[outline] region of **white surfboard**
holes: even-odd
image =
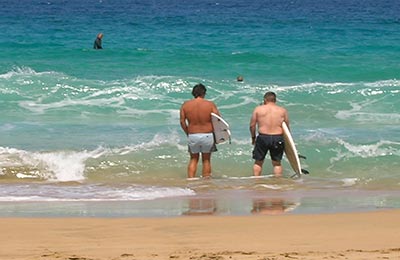
[[[215,140],[216,144],[222,143],[226,141],[230,141],[230,138],[231,134],[229,124],[221,117],[214,113],[211,113],[212,123],[214,131]]]
[[[282,125],[283,131],[283,135],[285,142],[285,148],[284,150],[287,158],[291,166],[295,173],[296,174],[291,177],[297,176],[295,177],[299,177],[304,173],[308,173],[307,171],[303,170],[302,170],[299,156],[292,136],[285,122],[283,122]]]

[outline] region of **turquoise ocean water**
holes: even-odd
[[[246,215],[270,209],[295,213],[334,212],[400,208],[400,1],[352,0],[257,0],[253,1],[165,0],[156,1],[132,0],[45,0],[0,0],[0,216],[171,216],[190,214],[214,213],[224,215]],[[299,152],[307,157],[302,165],[312,173],[298,180],[271,178],[270,160],[265,160],[264,178],[252,179],[251,145],[248,126],[251,113],[266,91],[276,91],[280,105],[288,109],[293,133]],[[231,124],[232,144],[221,144],[212,158],[214,179],[186,181],[187,151],[185,137],[179,125],[179,108],[184,101],[191,98],[191,89],[197,82],[207,86],[207,98],[215,102],[224,118]],[[92,50],[93,42],[98,32],[104,32],[103,50]],[[284,176],[292,175],[288,162],[284,161]],[[235,82],[238,75],[244,76],[244,82]]]

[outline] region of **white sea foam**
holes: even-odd
[[[93,100],[89,100],[83,99],[75,100],[68,98],[63,100],[50,103],[40,103],[40,100],[34,101],[24,101],[18,102],[20,106],[32,112],[42,114],[48,110],[53,110],[61,108],[81,106],[108,107],[120,107],[117,105],[121,102],[121,98],[115,97],[113,98],[106,98]]]
[[[296,85],[286,86],[276,86],[275,89],[276,92],[291,92],[294,90],[303,91],[301,92],[307,91],[307,93],[315,92],[321,90],[321,88],[325,89],[329,91],[333,91],[332,94],[341,93],[344,87],[354,86],[358,84],[356,83],[334,82],[330,83],[316,82],[313,82],[309,83],[305,83]],[[340,88],[338,87],[342,87],[342,89]],[[328,90],[331,89],[333,90]]]
[[[318,82],[304,83],[296,85],[277,86],[273,86],[268,89],[278,92],[288,92],[299,91],[304,92],[311,93],[323,90],[330,94],[353,93],[359,93],[363,96],[370,96],[379,95],[387,93],[398,93],[400,90],[395,88],[400,86],[400,81],[395,79],[391,80],[385,80],[373,82]]]
[[[194,191],[188,188],[170,187],[144,186],[135,185],[133,186],[117,186],[117,187],[102,185],[86,185],[81,185],[66,186],[52,185],[37,185],[33,187],[29,187],[22,185],[2,185],[0,192],[0,201],[33,201],[37,202],[60,201],[66,202],[71,201],[127,201],[152,200],[162,198],[185,196],[191,196],[196,195]]]
[[[346,187],[353,186],[359,182],[359,179],[357,178],[345,178],[340,180],[343,182],[343,186]]]
[[[101,148],[92,151],[66,152],[68,151],[54,152],[32,152],[10,148],[0,147],[0,167],[31,167],[41,169],[33,172],[30,176],[48,179],[48,180],[65,182],[66,181],[81,181],[85,179],[84,173],[85,169],[85,161],[90,158],[97,158],[105,153],[105,150]],[[19,178],[27,178],[26,173],[17,173]]]
[[[342,120],[347,120],[352,119],[358,122],[374,122],[375,124],[380,123],[395,124],[399,124],[400,122],[400,114],[394,113],[384,113],[362,112],[357,112],[350,110],[348,111],[338,111],[335,117]]]
[[[317,141],[319,145],[328,144],[332,143],[334,141],[330,138],[336,134],[331,130],[329,129],[325,129],[319,128],[321,129],[309,130],[307,134],[307,135],[302,137],[303,141],[307,143],[308,142],[313,142]]]
[[[369,83],[365,83],[366,86],[371,87],[377,88],[386,87],[400,87],[400,80],[393,79],[391,80],[385,80],[374,82]]]
[[[372,100],[374,101],[369,100],[360,102],[351,102],[350,105],[352,108],[348,110],[341,110],[337,111],[335,117],[342,120],[347,120],[352,119],[356,121],[363,122],[374,122],[375,125],[379,122],[383,123],[384,122],[390,124],[396,124],[400,123],[400,116],[398,113],[394,112],[383,113],[370,108],[382,101],[378,99]]]
[[[4,74],[0,74],[0,78],[7,79],[9,79],[15,76],[26,75],[38,75],[38,73],[32,69],[28,67],[14,67],[13,70],[10,71]]]
[[[374,144],[352,144],[338,138],[337,143],[346,149],[344,151],[338,148],[333,150],[337,153],[337,156],[330,159],[331,163],[345,159],[354,158],[371,158],[389,156],[400,156],[400,142],[384,141],[380,141]]]
[[[396,155],[400,155],[400,150],[398,149],[400,144],[400,143],[396,142],[386,141],[380,141],[375,144],[365,145],[353,145],[344,141],[339,140],[339,143],[343,145],[346,149],[355,155],[364,158],[374,157],[379,156]],[[393,146],[397,146],[398,147],[393,147]]]
[[[95,159],[102,157],[110,162],[105,165],[107,169],[114,166],[120,166],[125,167],[127,163],[122,164],[114,159],[107,159],[111,157],[120,156],[148,153],[151,153],[160,149],[164,151],[166,149],[170,150],[171,146],[180,151],[187,151],[187,146],[181,143],[181,139],[182,135],[175,130],[165,132],[155,134],[151,140],[135,144],[130,144],[123,147],[106,148],[100,147],[94,150],[70,151],[29,151],[5,147],[0,147],[0,168],[9,169],[7,172],[15,175],[18,174],[17,178],[27,178],[28,175],[47,180],[64,182],[71,181],[82,181],[86,179],[85,174],[89,171],[94,170],[98,167],[102,168],[102,164],[91,165],[88,167],[87,163],[88,159]],[[170,160],[173,158],[168,152],[161,154],[155,154],[159,159]],[[126,168],[131,174],[135,169]]]
[[[284,187],[280,185],[264,184],[259,184],[254,187],[260,187],[270,190],[280,190],[284,188]]]
[[[34,113],[42,114],[51,110],[62,110],[66,108],[73,108],[78,106],[89,107],[111,108],[122,114],[136,114],[137,112],[148,113],[162,113],[169,110],[162,111],[155,109],[148,111],[148,108],[141,108],[132,102],[138,100],[147,102],[156,101],[164,101],[166,97],[166,93],[177,93],[187,91],[188,83],[181,79],[165,76],[166,77],[155,76],[139,77],[132,80],[118,80],[105,82],[101,81],[97,81],[81,80],[73,78],[69,78],[60,82],[64,75],[56,75],[52,81],[56,80],[56,82],[51,82],[42,87],[42,91],[30,92],[19,95],[26,96],[23,100],[19,101],[20,106]],[[184,100],[176,97],[173,99],[169,99],[168,102],[175,103],[180,105]]]
[[[96,157],[102,154],[97,151],[88,152],[84,151],[82,152],[73,152],[39,153],[34,153],[32,157],[25,159],[35,163],[44,164],[44,168],[46,168],[55,175],[49,177],[52,179],[53,178],[57,181],[81,181],[85,179],[84,173],[85,167],[85,162],[87,159]]]
[[[17,172],[16,177],[22,179],[28,179],[26,178],[31,179],[38,178],[38,176],[34,175],[30,175],[19,173],[18,174]]]
[[[254,99],[249,97],[243,96],[239,98],[243,101],[233,104],[229,105],[223,105],[219,106],[219,108],[220,110],[236,108],[241,107],[243,107],[250,104],[252,104],[256,101]]]
[[[123,107],[119,107],[116,112],[117,112],[119,116],[123,117],[132,118],[142,117],[152,115],[162,115],[163,117],[167,117],[167,121],[176,124],[176,122],[179,122],[179,110],[177,109],[140,109],[127,107],[121,108]]]
[[[147,150],[151,150],[162,145],[169,145],[177,147],[180,150],[185,150],[184,146],[179,144],[180,139],[180,135],[175,131],[172,131],[172,132],[164,134],[156,134],[151,141],[147,142],[145,142],[135,145],[129,145],[122,148],[116,148],[112,149],[112,153],[123,155],[138,151]]]
[[[171,76],[146,75],[148,76],[141,76],[137,77],[132,80],[128,81],[134,83],[134,85],[140,85],[140,87],[144,87],[159,88],[163,89],[167,88],[175,90],[181,90],[191,86],[191,85],[188,81]],[[195,78],[189,78],[190,81],[190,79],[196,81],[200,80],[201,79]],[[167,84],[165,83],[168,82]]]
[[[16,90],[12,89],[11,89],[4,84],[0,84],[0,94],[11,95],[11,94],[20,95],[20,92]]]

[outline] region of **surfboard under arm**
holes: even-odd
[[[294,176],[300,177],[302,173],[303,174],[308,174],[310,173],[306,170],[301,168],[300,158],[306,159],[305,158],[307,157],[298,154],[297,149],[292,136],[285,122],[283,122],[282,125],[283,130],[283,134],[285,141],[285,153],[288,160],[291,166],[295,173],[292,177],[296,177]]]
[[[228,141],[231,143],[231,134],[229,124],[221,117],[214,113],[211,113],[211,116],[214,133],[215,141],[217,144],[222,143]]]

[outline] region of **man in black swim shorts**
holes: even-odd
[[[263,164],[266,156],[269,150],[273,168],[273,172],[276,177],[282,176],[283,169],[282,168],[281,162],[284,150],[284,144],[282,124],[284,121],[289,127],[289,117],[286,109],[277,105],[276,102],[276,94],[272,92],[267,92],[264,96],[264,103],[254,109],[250,122],[250,131],[253,145],[255,145],[253,152],[253,158],[255,162],[253,166],[253,172],[255,176],[261,176]],[[256,136],[256,130],[258,127],[258,136]]]

